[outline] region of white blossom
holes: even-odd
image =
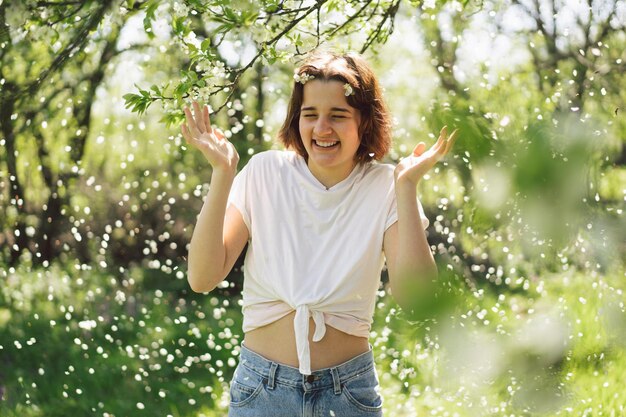
[[[186,44],[190,44],[195,46],[198,50],[201,46],[201,42],[197,37],[195,32],[191,31],[183,38],[183,42]]]
[[[304,85],[306,82],[310,80],[315,78],[315,77],[304,72],[301,74],[297,74],[299,73],[295,72],[293,77],[296,83],[297,82],[298,82]]]
[[[184,17],[188,16],[189,12],[189,9],[187,5],[183,3],[176,1],[175,1],[173,5],[173,12],[176,17]]]

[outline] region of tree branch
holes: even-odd
[[[81,5],[85,2],[84,1],[74,0],[76,1],[71,1],[67,0],[69,1],[61,1],[57,2],[49,1],[38,1],[35,6],[35,7],[39,8],[48,7],[52,7],[68,5]]]
[[[389,30],[388,35],[392,33],[394,29],[394,19],[397,12],[399,8],[400,2],[399,0],[393,4],[389,7],[383,15],[381,21],[377,27],[368,37],[368,38],[362,47],[359,53],[364,53],[376,40],[382,32],[385,23],[389,20],[391,22]]]
[[[10,31],[8,24],[6,24],[5,17],[6,4],[0,4],[0,43],[4,43],[6,44],[4,48],[0,48],[0,61],[2,61],[5,55],[12,46]],[[0,66],[0,76],[4,79],[2,68],[4,66]]]
[[[613,7],[607,18],[604,23],[600,26],[597,37],[594,42],[595,43],[604,42],[604,39],[607,37],[611,30],[611,21],[616,14],[617,8],[616,2],[613,2]],[[623,31],[626,26],[616,28]]]
[[[323,33],[326,37],[330,37],[334,36],[337,32],[347,25],[359,16],[365,9],[365,8],[371,4],[372,0],[368,0],[355,14],[351,16],[341,25],[332,30],[332,32],[328,33],[328,31]]]
[[[275,43],[296,26],[301,21],[314,11],[320,8],[328,0],[318,0],[315,5],[313,5],[307,9],[305,13],[292,21],[279,33],[271,39],[262,43],[258,53],[249,61],[249,63],[235,71],[235,77],[230,85],[236,85],[243,73],[249,69],[255,63],[257,59],[261,57],[265,48]],[[230,88],[229,94],[224,101],[213,113],[217,113],[224,108],[232,97],[235,90],[234,88]]]
[[[10,96],[10,100],[15,100],[22,96],[34,96],[37,91],[45,80],[53,73],[63,68],[71,56],[78,50],[82,49],[89,38],[88,34],[98,26],[108,8],[111,4],[113,0],[104,0],[101,4],[80,28],[66,47],[60,52],[47,69],[42,71],[35,81],[23,89],[14,93]]]

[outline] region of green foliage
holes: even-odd
[[[466,290],[466,285],[461,279],[461,275],[447,268],[446,264],[440,266],[440,273],[436,280],[430,281],[422,279],[414,279],[410,280],[411,284],[402,291],[411,294],[411,299],[409,303],[405,308],[403,320],[406,320],[413,325],[419,328],[425,323],[429,323],[437,320],[438,318],[447,316],[451,310],[455,309],[462,301],[463,294]]]
[[[624,317],[624,294],[613,286],[621,280],[619,272],[613,275],[589,277],[581,274],[545,275],[533,282],[523,294],[508,294],[475,288],[435,319],[407,324],[407,315],[399,310],[392,300],[384,297],[379,300],[375,323],[385,322],[385,326],[373,328],[372,337],[380,373],[386,414],[398,416],[453,413],[459,416],[492,415],[581,415],[592,412],[618,412],[625,398],[617,382],[626,363]]]
[[[136,112],[140,115],[146,111],[153,101],[152,97],[149,91],[145,90],[139,89],[139,94],[127,93],[123,97],[126,101],[125,107],[132,110],[130,111]],[[157,91],[158,95],[158,87],[155,86]]]
[[[216,111],[223,109],[230,103],[233,89],[238,87],[243,75],[251,69],[257,61],[271,65],[288,62],[325,42],[341,35],[362,31],[364,26],[369,28],[362,49],[363,51],[373,45],[385,42],[393,29],[393,19],[399,7],[399,1],[387,1],[374,4],[367,3],[355,10],[350,3],[330,1],[316,2],[306,6],[266,0],[259,3],[246,1],[230,2],[203,0],[191,1],[172,1],[173,14],[168,17],[172,35],[190,60],[186,66],[192,70],[181,73],[181,78],[174,83],[171,96],[143,94],[144,89],[138,87],[138,93],[125,95],[126,107],[139,114],[144,113],[152,101],[161,101],[165,106],[167,101],[174,100],[174,106],[167,106],[166,112],[182,106],[187,99],[218,100],[222,96]],[[252,57],[245,62],[241,60],[234,66],[218,53],[219,46],[227,43],[236,47],[233,52],[241,56],[252,51]],[[149,36],[153,36],[151,23],[155,18],[156,8],[151,0],[142,5],[146,11],[144,26]],[[189,19],[190,14],[199,16],[199,19]],[[247,39],[244,46],[240,40]],[[192,72],[197,78],[191,78]]]
[[[156,17],[156,12],[159,5],[159,1],[155,0],[148,0],[142,4],[141,8],[145,11],[145,16],[143,22],[144,29],[149,38],[154,39],[154,35],[153,31],[152,24]],[[133,8],[134,4],[134,0],[129,6]]]
[[[234,347],[239,345],[240,314],[230,305],[237,300],[220,297],[200,297],[187,294],[187,284],[180,272],[160,276],[136,269],[114,276],[93,271],[64,270],[55,265],[44,271],[17,271],[3,278],[5,284],[0,295],[0,359],[3,364],[1,385],[5,388],[4,401],[0,401],[0,413],[7,415],[19,410],[39,416],[64,416],[72,414],[149,415],[191,415],[193,410],[215,408],[221,401],[235,366]]]
[[[4,391],[4,401],[0,401],[1,415],[61,416],[70,414],[153,415],[219,415],[226,412],[228,384],[236,363],[237,348],[241,341],[241,315],[237,297],[190,294],[181,271],[170,274],[154,273],[134,268],[112,274],[83,267],[68,269],[54,265],[44,270],[18,269],[2,277],[6,284],[0,293],[0,356]],[[499,293],[477,288],[458,293],[442,314],[432,314],[428,320],[410,321],[385,290],[379,295],[371,337],[380,377],[386,415],[407,416],[446,411],[462,416],[503,414],[580,415],[587,410],[618,410],[625,399],[620,383],[621,371],[626,365],[625,295],[618,288],[621,272],[590,277],[577,273],[540,277],[522,295]]]
[[[292,81],[293,62],[318,44],[358,50],[376,40],[368,51],[397,121],[395,147],[387,162],[395,162],[423,140],[430,144],[443,125],[462,131],[452,154],[420,184],[420,199],[431,222],[428,236],[438,262],[441,279],[416,291],[412,312],[401,311],[386,290],[378,300],[371,340],[377,359],[387,415],[616,415],[623,411],[622,373],[626,370],[624,311],[624,134],[626,130],[623,25],[615,16],[608,26],[596,9],[588,34],[574,21],[566,37],[559,22],[555,32],[505,24],[507,12],[532,17],[531,2],[512,5],[493,2],[319,2],[302,5],[279,1],[126,1],[121,6],[91,1],[62,6],[35,2],[0,2],[0,132],[0,383],[2,416],[118,415],[224,416],[229,382],[241,337],[240,271],[229,277],[229,286],[207,296],[191,294],[185,281],[186,247],[211,174],[205,160],[178,135],[183,105],[195,99],[211,105],[213,122],[227,133],[241,156],[240,168],[253,153],[277,146],[272,142]],[[474,44],[479,28],[486,28],[494,45]],[[486,61],[479,58],[483,48],[490,48]]]

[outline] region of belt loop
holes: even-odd
[[[272,390],[275,388],[275,373],[278,366],[278,364],[272,361],[270,367],[269,371],[268,388]]]
[[[330,369],[333,379],[334,389],[334,393],[337,395],[341,394],[341,383],[338,371],[339,370],[335,367],[334,367]]]

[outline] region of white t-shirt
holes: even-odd
[[[397,214],[392,165],[373,162],[358,164],[345,180],[328,189],[315,178],[302,157],[291,151],[266,151],[254,156],[235,178],[229,200],[241,213],[250,235],[249,244],[244,264],[243,311],[243,331],[247,332],[273,322],[296,310],[294,325],[300,373],[310,375],[309,317],[313,317],[315,324],[314,342],[323,339],[326,324],[352,335],[368,338],[371,325],[384,257],[382,252],[384,232],[397,221]],[[418,201],[424,229],[429,225]]]

